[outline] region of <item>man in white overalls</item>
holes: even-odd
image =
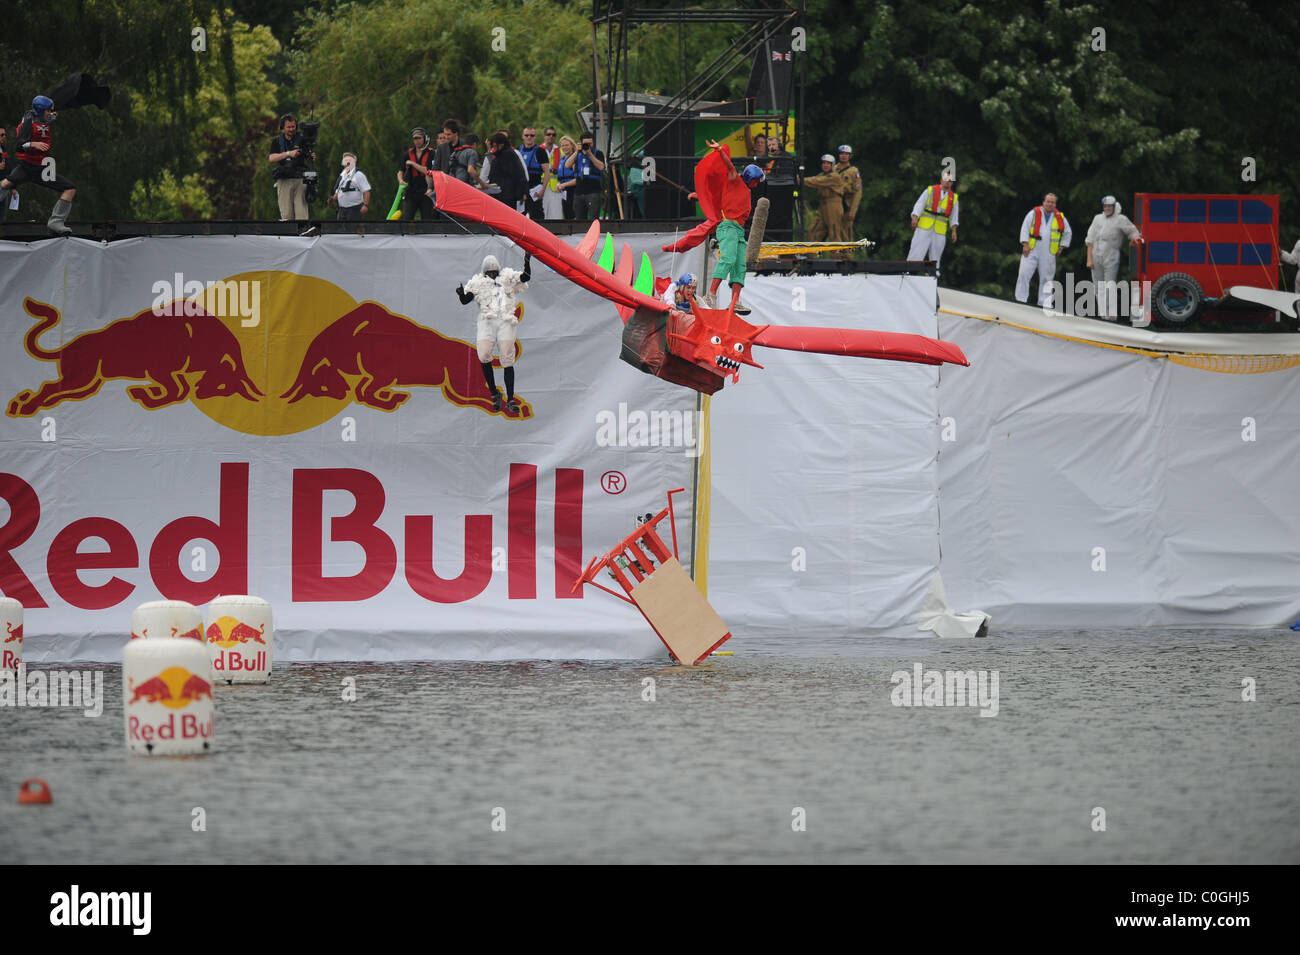
[[[926,188],[918,198],[911,212],[911,223],[914,231],[908,256],[909,261],[933,260],[936,264],[936,274],[950,232],[953,243],[957,241],[958,211],[958,198],[953,187],[953,174],[945,170],[940,183]]]
[[[1023,221],[1020,233],[1022,254],[1015,294],[1016,301],[1028,302],[1030,280],[1036,271],[1039,279],[1038,305],[1048,308],[1054,308],[1051,284],[1055,275],[1057,255],[1068,248],[1072,239],[1072,230],[1067,220],[1057,209],[1057,196],[1049,192],[1044,198],[1042,204],[1031,209]]]

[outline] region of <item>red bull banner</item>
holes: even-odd
[[[588,555],[661,501],[665,487],[694,487],[700,440],[696,396],[618,362],[622,324],[612,306],[533,262],[533,280],[522,294],[514,369],[515,406],[495,403],[476,349],[477,302],[462,306],[455,292],[493,254],[506,267],[521,268],[523,254],[499,236],[196,237],[139,239],[105,244],[73,239],[0,244],[0,286],[8,309],[0,352],[0,592],[25,607],[27,661],[117,660],[129,633],[132,608],[149,600],[184,600],[201,608],[221,594],[258,594],[274,607],[277,660],[658,656],[663,651],[637,615],[572,589]],[[636,251],[656,249],[667,237],[647,235],[632,243]],[[506,372],[497,355],[491,375],[505,398]],[[241,646],[254,651],[262,634],[240,632]]]

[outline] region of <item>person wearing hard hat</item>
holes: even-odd
[[[846,190],[842,198],[844,208],[839,237],[840,241],[851,242],[855,240],[855,217],[861,201],[863,187],[861,173],[852,163],[852,147],[848,145],[839,145],[837,152],[837,163],[833,170],[835,174],[845,180]]]
[[[1020,232],[1022,255],[1015,293],[1016,301],[1028,302],[1030,280],[1036,271],[1039,280],[1038,305],[1048,308],[1054,308],[1052,284],[1056,269],[1057,256],[1071,245],[1072,229],[1064,216],[1057,208],[1057,195],[1048,192],[1040,205],[1033,208],[1025,215]]]
[[[844,206],[843,199],[846,188],[846,180],[832,171],[836,159],[829,154],[824,154],[821,158],[821,173],[804,179],[804,184],[815,189],[818,195],[819,203],[816,218],[807,235],[807,240],[812,242],[827,241],[840,241]]]
[[[950,171],[944,171],[938,184],[927,187],[920,195],[914,204],[911,214],[913,235],[907,259],[911,261],[933,260],[936,264],[936,276],[941,258],[949,237],[956,243],[959,207],[953,175]]]
[[[1143,241],[1139,230],[1121,211],[1121,207],[1114,196],[1108,195],[1102,199],[1102,212],[1095,216],[1086,235],[1087,265],[1091,270],[1093,284],[1098,304],[1098,317],[1115,320],[1115,286],[1120,264],[1121,250],[1126,240],[1133,246]]]

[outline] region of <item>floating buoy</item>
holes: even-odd
[[[29,778],[20,783],[18,798],[18,804],[49,804],[53,801],[50,788],[44,780],[39,778]]]
[[[0,669],[18,669],[22,661],[23,644],[24,608],[18,600],[8,597],[0,597]]]
[[[203,643],[202,616],[198,608],[187,602],[175,600],[160,600],[141,604],[132,613],[131,636],[133,640],[144,638],[189,638]]]
[[[159,756],[203,754],[211,749],[214,736],[214,704],[210,680],[211,668],[207,647],[200,641],[167,637],[132,640],[124,647],[122,678],[126,745],[130,753]]]
[[[225,595],[216,597],[207,607],[205,632],[211,659],[214,680],[228,683],[269,683],[273,659],[274,632],[271,603],[261,598],[247,595]]]

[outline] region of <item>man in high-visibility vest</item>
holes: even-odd
[[[1072,231],[1067,219],[1057,209],[1057,195],[1048,192],[1040,205],[1030,210],[1023,221],[1020,233],[1022,254],[1015,294],[1016,301],[1028,302],[1030,280],[1036,271],[1039,279],[1038,305],[1049,308],[1054,307],[1051,283],[1055,275],[1057,255],[1071,245]]]
[[[908,255],[908,261],[921,261],[932,259],[936,264],[936,276],[941,257],[949,237],[955,243],[957,239],[958,214],[959,210],[958,197],[954,190],[953,173],[944,171],[939,184],[927,187],[917,199],[911,213],[911,221],[914,231]]]

